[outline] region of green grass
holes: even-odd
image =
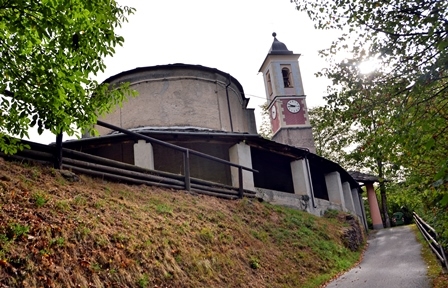
[[[41,207],[45,205],[48,201],[47,195],[41,191],[34,193],[32,197],[37,207]]]
[[[29,231],[30,227],[27,225],[23,225],[19,223],[12,223],[10,224],[9,225],[8,233],[9,235],[9,239],[14,239],[19,238],[26,235]]]
[[[419,243],[421,244],[422,248],[421,254],[426,264],[428,269],[427,274],[431,281],[434,288],[445,288],[446,280],[448,280],[446,276],[438,259],[429,246],[427,242],[415,224],[411,225],[411,227],[414,232]]]

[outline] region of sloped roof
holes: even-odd
[[[367,183],[371,183],[380,182],[380,178],[374,175],[364,173],[357,171],[348,171],[348,172],[352,177],[354,179],[359,182]],[[389,181],[384,179],[384,180],[382,181],[387,182]]]
[[[293,56],[298,58],[301,54],[296,54],[292,51],[289,50],[283,42],[281,42],[276,38],[277,34],[275,32],[271,35],[274,37],[274,40],[269,51],[262,64],[258,72],[262,72],[262,69],[268,57],[272,55],[284,55]]]
[[[284,43],[279,41],[276,37],[276,33],[275,32],[271,35],[274,37],[274,40],[270,50],[268,54],[271,55],[284,55],[293,54],[293,51],[288,50],[288,49]]]

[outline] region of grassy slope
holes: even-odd
[[[360,252],[352,252],[345,248],[341,239],[341,229],[346,225],[336,218],[318,218],[303,212],[274,206],[247,199],[236,201],[221,200],[213,197],[196,196],[177,191],[144,186],[134,186],[108,182],[83,176],[79,182],[70,182],[52,168],[6,162],[0,157],[0,287],[317,287],[358,260]]]
[[[437,288],[446,288],[448,285],[448,274],[443,271],[442,267],[438,259],[431,249],[430,247],[416,225],[414,223],[411,227],[416,235],[417,240],[421,243],[422,247],[421,255],[423,259],[427,265],[428,271],[428,276],[432,283],[432,287]]]

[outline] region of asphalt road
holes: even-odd
[[[369,245],[360,264],[327,285],[326,288],[357,288],[361,287],[376,288],[430,288],[430,282],[426,275],[427,271],[427,267],[420,255],[421,249],[421,245],[416,241],[414,233],[409,226],[401,226],[392,228],[379,230],[369,238],[368,243]]]

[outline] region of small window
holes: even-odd
[[[272,93],[272,86],[270,74],[268,71],[266,78],[267,80],[267,86],[269,95],[272,95],[273,91]]]
[[[289,69],[285,67],[286,68],[282,68],[282,74],[284,85],[285,88],[289,88],[292,87],[292,83],[291,81],[290,74],[291,74]]]

